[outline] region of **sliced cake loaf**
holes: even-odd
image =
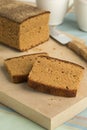
[[[21,50],[19,51],[24,51],[29,49],[46,41],[49,39],[49,28],[48,24],[49,20],[49,14],[51,14],[47,11],[42,10],[30,5],[25,2],[14,2],[9,4],[8,4],[5,6],[0,7],[0,42],[12,47]]]
[[[5,66],[8,71],[9,75],[10,73],[11,81],[15,83],[19,83],[22,82],[27,81],[28,75],[32,67],[38,56],[47,55],[47,53],[34,53],[36,54],[24,55],[19,57],[15,57],[7,59],[4,61]]]
[[[43,56],[39,57],[37,61],[34,64],[30,73],[28,77],[28,81],[29,87],[34,88],[35,90],[51,94],[61,96],[72,97],[76,96],[77,91],[80,81],[81,80],[84,68],[81,66],[74,63],[73,63],[66,61],[53,58],[46,56]]]

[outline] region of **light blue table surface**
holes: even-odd
[[[0,130],[46,130],[35,123],[23,117],[17,113],[10,109],[4,106],[0,105]],[[87,109],[86,109],[78,115],[73,118],[67,122],[63,124],[59,127],[54,130],[87,130]]]
[[[0,130],[46,130],[35,123],[29,120],[18,114],[12,110],[4,106],[0,105]],[[70,120],[61,125],[60,127],[56,128],[56,130],[87,130],[87,109],[85,109],[85,110]],[[65,19],[63,24],[57,27],[59,29],[63,31],[67,31],[65,32],[70,33],[83,39],[86,41],[86,45],[87,43],[87,33],[85,32],[80,31],[78,28],[75,18],[74,14],[71,14],[67,15]]]

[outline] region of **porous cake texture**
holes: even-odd
[[[8,4],[1,7],[0,10],[0,42],[5,44],[9,46],[21,50],[19,51],[24,51],[29,49],[46,41],[49,39],[49,28],[48,24],[49,20],[49,14],[51,14],[47,11],[42,10],[23,2],[14,2],[9,4]]]
[[[39,57],[37,61],[34,64],[30,73],[28,77],[28,81],[29,87],[30,87],[38,91],[39,91],[55,95],[60,96],[71,97],[75,97],[77,92],[80,81],[82,77],[84,68],[81,66],[77,64],[66,61],[53,58],[46,56],[43,56]]]
[[[49,54],[45,53],[36,53],[34,54],[24,55],[22,56],[10,58],[5,60],[4,63],[7,70],[10,75],[11,81],[15,83],[19,83],[27,81],[28,77],[28,75],[30,71],[32,68],[32,67],[38,56],[47,55]]]

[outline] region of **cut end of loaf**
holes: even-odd
[[[53,58],[45,56],[41,56],[35,63],[31,71],[29,76],[28,77],[28,81],[29,87],[30,87],[38,91],[47,93],[52,94],[57,96],[74,97],[76,96],[79,84],[80,84],[80,81],[82,77],[84,68],[82,66],[66,61]]]

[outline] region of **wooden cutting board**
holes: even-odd
[[[55,128],[59,125],[68,120],[80,112],[87,107],[87,63],[72,51],[68,48],[59,44],[53,40],[52,39],[48,39],[50,40],[46,42],[45,43],[34,48],[28,51],[24,52],[20,52],[14,49],[8,47],[4,45],[0,44],[0,102],[13,109],[17,112],[23,115],[31,120],[48,129],[51,130]],[[6,71],[3,65],[4,58],[5,59],[14,56],[18,56],[26,54],[35,53],[37,52],[47,52],[50,56],[66,60],[74,62],[79,64],[85,67],[85,71],[84,76],[81,82],[78,92],[77,96],[74,98],[69,98],[54,96],[47,94],[42,93],[34,91],[34,90],[29,88],[27,83],[15,84],[10,82],[10,80]],[[74,37],[73,40],[75,40]]]

